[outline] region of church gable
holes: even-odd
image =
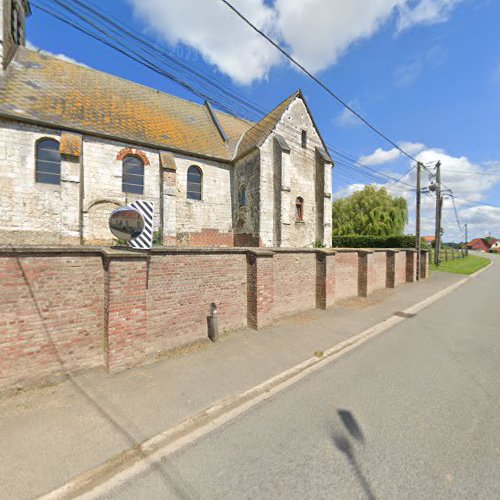
[[[265,143],[275,137],[282,140],[284,144],[288,142],[298,144],[302,147],[308,147],[308,142],[320,150],[319,152],[327,161],[332,162],[325,144],[316,125],[301,91],[297,91],[280,104],[260,121],[251,128],[242,136],[235,155],[236,159],[241,158],[254,149],[262,147]]]

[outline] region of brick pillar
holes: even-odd
[[[373,263],[373,251],[367,250],[358,250],[358,295],[361,297],[366,297],[370,295],[373,291],[373,282],[374,278]]]
[[[416,282],[417,257],[417,251],[412,249],[410,250],[406,250],[406,282]]]
[[[336,252],[333,250],[326,249],[316,251],[316,307],[320,309],[326,309],[334,305],[335,299],[335,256]]]
[[[429,276],[429,257],[430,253],[429,250],[425,249],[426,250],[421,250],[420,269],[420,276],[423,280]]]
[[[386,255],[387,259],[386,260],[387,264],[386,269],[386,287],[391,289],[396,287],[396,262],[398,257],[399,251],[391,249],[386,251]]]
[[[105,272],[105,341],[106,365],[110,372],[133,364],[144,356],[147,331],[147,288],[149,257],[144,254],[135,254],[131,252],[109,250],[104,258]]]
[[[248,250],[247,257],[247,318],[248,326],[255,329],[259,329],[272,324],[273,320],[274,284],[273,252],[262,249]]]

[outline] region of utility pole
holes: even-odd
[[[440,261],[441,234],[441,220],[442,202],[443,202],[441,194],[441,163],[439,160],[436,165],[436,208],[435,231],[435,265],[439,267]]]
[[[416,234],[417,262],[416,279],[419,280],[420,279],[421,265],[421,174],[422,166],[419,161],[417,164],[416,197]]]
[[[466,222],[464,226],[465,228],[465,254],[468,255],[468,225]]]

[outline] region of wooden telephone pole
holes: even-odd
[[[464,226],[465,228],[465,255],[468,255],[468,225],[466,222]]]
[[[441,163],[439,160],[436,165],[436,209],[435,232],[435,257],[434,262],[437,267],[440,263],[441,237],[441,220],[443,200],[441,193]]]
[[[419,280],[420,279],[421,265],[421,174],[422,166],[419,161],[417,164],[416,197],[416,234],[417,262],[416,279]]]

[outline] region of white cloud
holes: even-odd
[[[399,7],[398,30],[402,31],[419,24],[434,24],[447,21],[452,11],[462,0],[421,0],[418,2],[405,2]]]
[[[447,19],[455,5],[463,0],[349,0],[277,0],[273,3],[265,0],[233,0],[233,4],[257,26],[282,44],[311,71],[316,72],[335,64],[353,43],[370,37],[391,19],[396,19],[396,30],[400,32],[416,25],[441,22]],[[129,0],[135,12],[146,24],[147,28],[172,45],[181,43],[196,49],[206,60],[240,84],[249,84],[256,80],[265,79],[272,68],[284,60],[275,48],[243,22],[220,1],[201,2],[197,0]]]
[[[61,53],[57,54],[51,52],[43,49],[41,49],[30,42],[30,41],[26,41],[26,46],[28,49],[40,52],[42,54],[57,58],[58,59],[85,67],[89,68],[89,66]]]
[[[401,152],[396,148],[386,150],[379,148],[369,155],[359,157],[359,162],[368,166],[380,165],[395,161],[401,157]],[[426,147],[422,143],[402,142],[398,145],[409,154],[412,155],[419,153]]]
[[[228,75],[235,81],[241,84],[249,84],[253,81],[265,79],[270,69],[280,61],[280,56],[276,49],[239,19],[221,1],[177,0],[130,0],[137,15],[144,20],[149,28],[156,34],[172,45],[182,43],[196,49],[206,61],[214,65],[222,72]],[[232,2],[260,28],[275,36],[276,12],[261,0],[239,0]]]
[[[500,162],[475,163],[465,156],[457,157],[449,154],[439,148],[426,148],[423,144],[402,142],[399,144],[407,151],[416,156],[416,159],[429,166],[430,170],[437,160],[441,161],[442,182],[445,188],[449,188],[454,192],[456,206],[461,224],[468,223],[470,237],[484,236],[489,233],[500,238],[500,208],[491,207],[486,205],[474,205],[469,202],[485,202],[493,189],[500,184]],[[444,241],[460,241],[463,237],[459,231],[452,199],[447,196],[444,201],[443,214],[443,227],[445,231]],[[428,194],[422,197],[422,234],[434,234],[435,196]],[[364,161],[364,165],[374,165],[387,163],[401,157],[397,149],[383,150],[379,148],[370,155],[360,158],[361,163],[365,157],[370,163]],[[410,216],[407,232],[414,233],[415,194],[411,192],[401,193],[397,191],[391,191],[393,195],[403,196],[407,199]],[[347,196],[357,190],[362,189],[363,185],[359,184],[354,184],[339,191],[336,196]],[[416,180],[416,174],[414,170],[403,180],[414,187]],[[424,171],[422,177],[422,187],[428,186],[430,181],[428,172]],[[384,172],[394,177],[400,177],[401,172]],[[494,205],[500,204],[495,200]]]
[[[372,154],[365,156],[360,157],[359,162],[364,165],[370,166],[384,164],[395,160],[400,157],[400,152],[395,148],[388,150],[384,150],[381,148],[377,148]]]
[[[407,142],[399,142],[399,146],[410,155],[414,155],[424,150],[425,149],[425,145],[421,143]]]

